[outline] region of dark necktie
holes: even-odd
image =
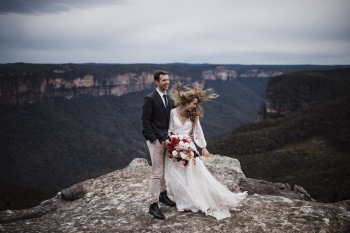
[[[167,97],[165,94],[163,96],[165,104],[165,107],[168,108],[168,104]]]

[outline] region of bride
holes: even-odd
[[[167,154],[168,158],[165,162],[165,177],[168,189],[168,193],[172,195],[179,211],[190,210],[194,212],[201,211],[220,220],[231,216],[229,210],[236,206],[247,196],[247,192],[239,193],[234,193],[230,191],[213,177],[200,159],[199,154],[194,143],[201,149],[203,159],[210,155],[206,147],[206,141],[200,124],[199,117],[202,117],[204,112],[200,104],[205,101],[219,97],[211,89],[203,90],[202,85],[196,82],[193,87],[185,86],[178,82],[174,86],[170,91],[170,96],[174,101],[176,108],[172,109],[170,115],[169,133],[170,138],[167,142],[167,146],[168,150]]]

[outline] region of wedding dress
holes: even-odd
[[[167,157],[165,163],[165,177],[169,194],[171,195],[176,203],[176,206],[179,211],[190,210],[193,212],[201,211],[208,215],[212,216],[219,220],[226,218],[231,216],[229,210],[235,207],[247,196],[247,192],[239,193],[234,193],[230,191],[212,176],[199,157],[196,158],[194,164],[191,160],[186,167],[182,166],[179,162],[175,162]],[[189,119],[183,124],[178,116],[176,108],[171,110],[170,119],[169,132],[188,137],[190,132],[192,129],[192,123]],[[194,140],[199,147],[206,147],[206,143],[202,129],[199,121],[197,118],[197,127],[193,128]],[[191,147],[196,151],[196,147],[192,140]]]

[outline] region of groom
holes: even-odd
[[[169,97],[167,92],[169,87],[170,81],[169,77],[166,71],[158,70],[154,74],[154,81],[157,87],[156,90],[145,97],[142,110],[142,120],[143,132],[150,154],[152,162],[152,171],[150,185],[150,202],[149,213],[158,219],[165,220],[165,217],[158,207],[158,200],[163,203],[169,206],[175,206],[175,203],[169,199],[167,195],[165,178],[164,177],[164,167],[166,148],[164,144],[167,137],[169,124],[170,112],[173,106],[173,102]]]

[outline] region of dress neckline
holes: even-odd
[[[176,115],[182,126],[184,126],[189,119],[190,118],[186,118],[185,122],[183,123],[180,118],[179,115],[178,111],[179,107],[175,108]]]

